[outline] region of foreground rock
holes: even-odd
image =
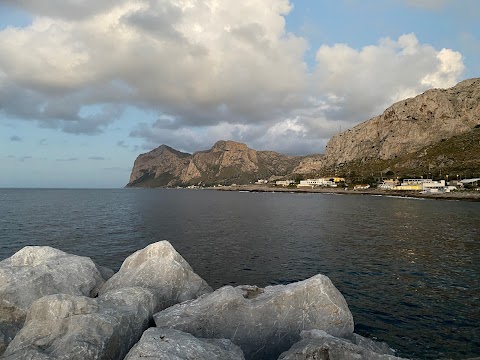
[[[366,347],[355,344],[348,340],[334,337],[323,331],[319,330],[303,331],[301,335],[302,340],[295,344],[287,351],[280,355],[279,360],[311,360],[315,359],[320,360],[395,360],[400,358],[387,354],[382,351],[383,345],[380,344],[376,345],[373,341],[356,336],[357,342],[363,343]]]
[[[50,247],[26,246],[9,258],[0,262],[0,355],[7,345],[24,322],[27,311],[31,304],[42,296],[61,293],[73,295],[96,296],[100,287],[104,284],[104,280],[99,270],[92,260],[88,258],[72,255]],[[102,272],[107,274],[108,270],[102,268]]]
[[[199,276],[194,272],[190,266],[168,241],[161,241],[152,244],[143,249],[136,252],[127,258],[122,265],[119,271],[107,281],[100,291],[100,294],[105,294],[113,290],[117,290],[130,287],[139,287],[149,289],[155,296],[157,302],[156,307],[157,311],[178,303],[188,300],[194,299],[204,294],[212,292],[211,287]]]
[[[230,341],[225,339],[200,339],[196,338],[190,334],[180,331],[166,328],[150,328],[144,332],[141,339],[131,350],[128,354],[125,360],[139,360],[147,358],[153,359],[172,360],[188,360],[192,359],[199,360],[244,360],[243,353],[239,347],[235,345]]]
[[[352,336],[353,330],[353,318],[343,297],[326,276],[318,275],[304,281],[287,285],[270,286],[263,289],[255,287],[243,286],[236,287],[226,286],[209,295],[171,307],[154,315],[155,323],[160,327],[169,327],[184,331],[201,338],[225,338],[240,346],[244,352],[246,359],[275,359],[299,340],[301,330],[322,329],[338,337]]]
[[[119,272],[110,278],[101,289],[99,298],[93,299],[82,296],[57,295],[43,297],[32,305],[24,326],[7,348],[5,355],[8,359],[51,359],[122,359],[136,342],[152,320],[153,313],[166,307],[211,292],[211,288],[191,268],[167,241],[152,244],[128,257],[124,262]]]
[[[99,298],[95,299],[80,296],[62,295],[53,295],[44,297],[32,304],[24,326],[9,345],[4,354],[4,359],[70,359],[74,360],[95,359],[122,359],[133,345],[137,342],[144,330],[148,327],[155,305],[154,295],[146,289],[138,288],[128,288],[110,292]]]

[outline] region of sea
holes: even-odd
[[[320,273],[328,276],[344,296],[354,317],[356,333],[385,342],[397,351],[395,355],[415,359],[463,359],[480,355],[480,203],[381,196],[291,193],[257,193],[205,190],[163,189],[0,189],[0,260],[9,257],[26,245],[48,245],[74,254],[91,257],[98,264],[118,270],[125,258],[137,250],[159,240],[168,240],[190,264],[194,270],[214,288],[229,285],[248,284],[262,286],[285,284],[306,279]]]

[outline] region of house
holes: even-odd
[[[440,193],[449,192],[457,188],[453,186],[446,186],[445,180],[435,181],[431,179],[405,179],[400,186],[396,186],[393,190],[403,190],[418,191],[422,191],[425,193]]]
[[[276,186],[286,186],[293,185],[295,184],[295,180],[278,180],[280,181],[276,181]]]
[[[399,184],[399,181],[394,179],[384,179],[381,184],[378,185],[378,188],[385,190],[394,190],[396,186],[400,185]]]
[[[365,190],[371,187],[370,186],[369,184],[358,184],[354,186],[354,190]]]
[[[423,189],[423,183],[428,180],[424,179],[404,179],[400,186],[395,186],[394,190],[407,191],[422,191]]]
[[[336,187],[337,185],[334,181],[329,179],[330,178],[318,178],[316,179],[311,179],[301,180],[297,187],[309,187],[311,188],[325,186],[332,187]]]

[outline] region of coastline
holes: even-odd
[[[463,201],[480,202],[480,192],[470,191],[457,191],[448,193],[432,194],[434,193],[427,194],[414,191],[399,191],[375,189],[357,190],[351,190],[340,188],[317,188],[305,189],[282,187],[276,187],[257,185],[239,185],[235,186],[213,187],[207,189],[222,191],[236,191],[259,192],[275,192],[298,193],[320,193],[329,194],[352,195],[365,195],[386,196],[401,197],[416,198],[440,200],[448,200]]]

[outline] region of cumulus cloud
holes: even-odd
[[[72,19],[76,19],[94,15],[98,12],[107,9],[117,2],[117,0],[88,1],[80,0],[20,0],[3,0],[4,4],[15,6],[36,14],[46,16]]]
[[[35,15],[31,25],[21,28],[7,28],[0,32],[0,110],[10,117],[37,121],[41,126],[60,129],[69,133],[97,135],[120,117],[127,106],[159,114],[155,123],[133,122],[131,136],[144,139],[146,147],[166,143],[181,149],[191,151],[210,147],[216,140],[229,138],[247,142],[252,146],[296,153],[322,151],[327,139],[341,127],[345,128],[380,112],[393,101],[416,94],[430,87],[452,86],[459,78],[463,70],[462,55],[450,49],[436,49],[419,41],[414,34],[404,35],[397,39],[383,39],[376,44],[356,50],[347,44],[324,45],[318,49],[314,70],[309,70],[304,59],[308,44],[305,39],[287,32],[285,26],[285,16],[293,9],[288,0],[223,0],[168,0],[119,1],[67,0],[59,3],[45,0],[8,0],[9,4],[22,7]]]
[[[324,45],[317,51],[317,68],[315,72],[318,94],[329,94],[332,100],[326,102],[336,106],[326,110],[329,116],[339,118],[351,123],[359,120],[359,117],[367,118],[379,113],[393,102],[416,95],[429,88],[436,87],[443,88],[453,86],[464,71],[464,67],[461,54],[449,49],[436,50],[432,46],[420,43],[414,34],[405,34],[394,40],[389,38],[381,39],[377,45],[367,46],[361,49],[354,49],[345,44],[337,44],[333,46]]]

